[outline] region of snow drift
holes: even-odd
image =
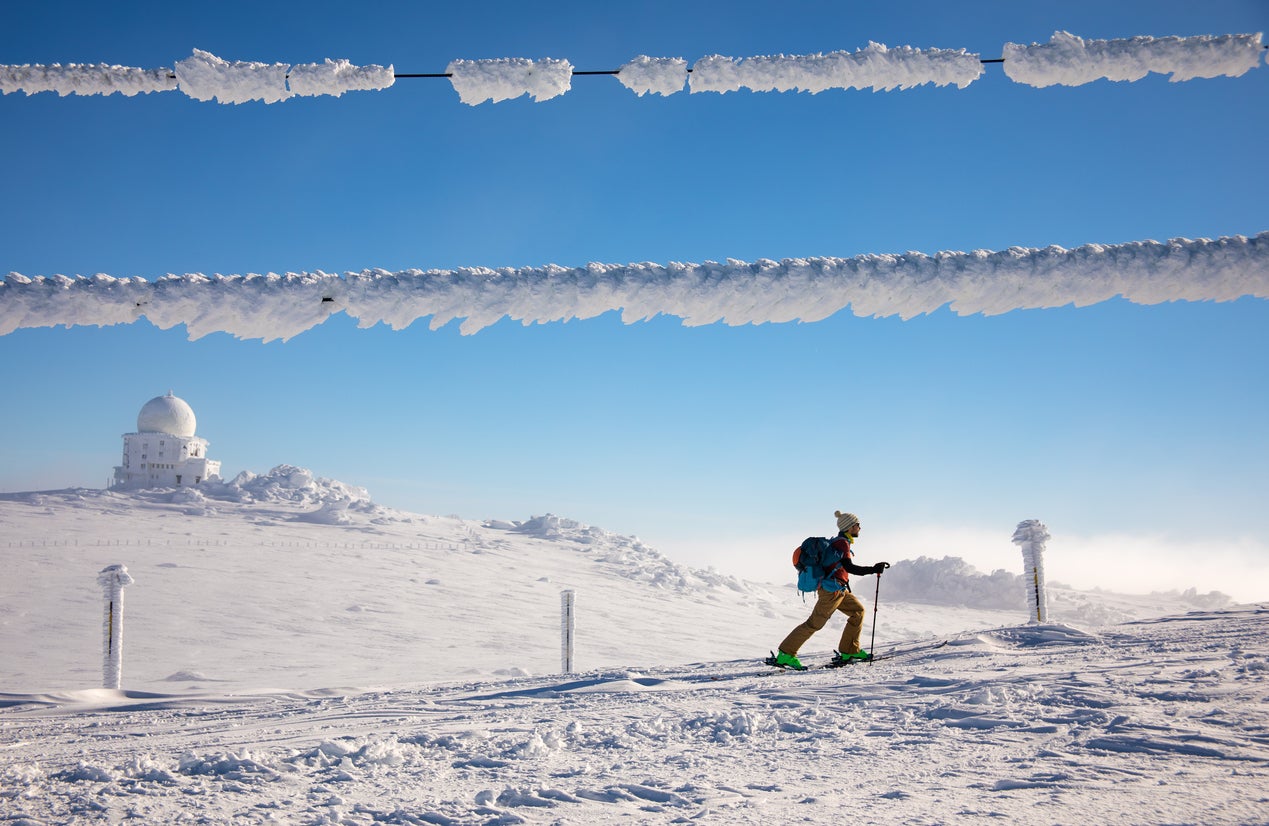
[[[849,306],[856,316],[909,318],[948,306],[958,314],[999,314],[1019,309],[1090,305],[1120,296],[1139,305],[1177,301],[1229,301],[1245,296],[1269,298],[1269,231],[1254,236],[1102,245],[990,251],[889,254],[834,258],[621,265],[594,263],[578,268],[561,267],[398,271],[368,270],[339,276],[322,272],[257,275],[170,275],[159,279],[9,275],[0,281],[0,335],[31,327],[126,324],[144,318],[163,329],[184,323],[192,340],[219,331],[243,338],[288,339],[343,311],[365,328],[381,322],[399,330],[428,315],[433,330],[462,317],[461,331],[468,335],[507,317],[529,324],[593,317],[619,309],[627,324],[661,314],[679,317],[688,325],[820,321]]]

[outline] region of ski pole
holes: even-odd
[[[869,653],[869,663],[870,667],[875,657],[875,641],[876,619],[879,602],[879,586],[881,573],[876,573],[876,583],[874,599],[874,608]],[[888,568],[888,564],[882,563]]]

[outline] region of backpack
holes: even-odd
[[[798,590],[804,592],[815,592],[819,587],[820,583],[842,560],[842,554],[832,546],[832,539],[817,537],[807,537],[800,546],[794,549],[792,558],[794,567],[798,570]]]

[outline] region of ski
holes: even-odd
[[[800,669],[792,666],[778,664],[774,652],[763,660],[764,664],[784,671],[805,671],[815,669],[835,669],[859,663],[866,663],[890,659],[896,657],[936,650],[948,644],[948,640],[941,640],[931,643],[911,646],[866,658],[824,663],[816,666],[804,666]]]
[[[936,650],[948,644],[948,640],[942,640],[934,643],[919,645],[892,651],[862,659],[845,661],[836,663],[832,662],[824,665],[825,668],[834,668],[841,667],[855,663],[865,663],[889,659],[900,656]]]
[[[790,665],[782,665],[777,662],[775,653],[771,652],[770,656],[769,656],[763,660],[764,664],[781,670],[792,671],[805,671],[810,669],[806,665],[801,668],[796,668]]]

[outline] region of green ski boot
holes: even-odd
[[[807,669],[796,656],[790,655],[780,650],[772,656],[767,658],[765,662],[770,665],[781,668],[801,671]]]

